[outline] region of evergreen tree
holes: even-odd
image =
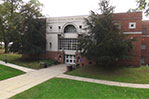
[[[119,30],[118,26],[114,25],[113,15],[114,9],[114,7],[110,5],[108,0],[101,0],[99,4],[100,10],[102,14],[100,16],[99,14],[92,11],[91,10],[91,14],[86,20],[85,18],[86,28],[84,28],[88,31],[87,35],[84,35],[80,37],[80,45],[81,49],[83,49],[82,55],[86,56],[89,59],[94,61],[101,66],[107,67],[114,66],[113,64],[120,60],[120,59],[124,59],[127,58],[128,53],[132,50],[133,47],[132,42],[134,40],[128,39],[126,39],[126,35],[125,35]]]
[[[22,53],[29,54],[29,55],[40,54],[45,52],[46,44],[45,32],[46,28],[46,23],[45,19],[40,18],[41,16],[42,18],[42,16],[40,9],[40,5],[37,5],[37,1],[36,3],[31,2],[36,0],[32,0],[32,1],[23,6],[21,10],[21,13],[23,17],[23,29],[22,34],[23,32],[22,39]]]

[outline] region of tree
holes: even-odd
[[[33,3],[32,1],[28,3],[22,7],[21,12],[21,13],[23,17],[23,21],[22,26],[23,24],[22,35],[23,33],[22,38],[22,53],[27,54],[32,56],[32,55],[44,53],[46,48],[46,39],[45,37],[46,23],[45,19],[41,18],[42,16],[40,9],[40,5],[36,4],[38,3]]]
[[[21,20],[21,33],[18,35],[17,36],[11,47],[10,51],[12,52],[16,52],[24,54],[31,55],[29,56],[40,54],[45,52],[46,46],[46,39],[45,35],[46,25],[46,19],[40,17],[44,16],[39,12],[41,12],[41,8],[42,4],[37,0],[30,0],[29,2],[21,6],[20,12]]]
[[[137,0],[138,8],[138,9],[143,10],[145,10],[145,14],[148,15],[149,15],[149,1],[147,0]]]
[[[93,60],[94,61],[101,66],[107,67],[114,66],[113,64],[122,59],[128,58],[127,57],[128,53],[132,50],[133,46],[132,41],[134,41],[130,39],[126,39],[127,36],[122,33],[116,25],[114,25],[113,15],[114,9],[114,7],[110,5],[108,0],[101,0],[99,4],[100,10],[102,14],[100,16],[99,14],[92,11],[91,10],[91,14],[86,20],[85,18],[86,28],[84,28],[88,31],[88,35],[84,35],[80,37],[80,45],[81,49],[83,49],[82,55],[87,57],[89,60]]]
[[[1,36],[3,40],[1,41],[4,41],[5,47],[5,53],[8,53],[8,45],[11,41],[12,43],[12,40],[15,34],[17,34],[19,31],[18,26],[20,26],[20,24],[18,23],[20,23],[18,19],[19,19],[18,17],[20,16],[18,12],[20,5],[22,2],[22,0],[3,0],[0,5],[0,29]]]

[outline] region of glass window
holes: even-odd
[[[78,48],[78,39],[59,39],[59,45],[58,43],[59,50],[63,50],[61,49],[68,50],[77,50]]]
[[[118,29],[121,29],[121,24],[119,23],[114,23],[115,27],[116,25]]]
[[[135,29],[136,27],[136,22],[130,22],[129,25],[129,29]]]
[[[140,60],[140,64],[143,65],[145,64],[145,58],[141,58]]]
[[[52,46],[52,42],[49,42],[49,47],[51,50]]]
[[[82,29],[82,25],[80,25],[79,28]]]
[[[146,34],[146,28],[143,28],[142,30],[142,34]]]
[[[71,25],[69,25],[65,27],[64,32],[65,33],[77,33],[77,28],[76,30],[75,26]]]
[[[144,50],[146,49],[146,45],[144,43],[142,46],[141,44],[141,49]]]

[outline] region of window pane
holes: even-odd
[[[59,39],[59,49],[62,50],[60,49],[69,50],[77,50],[77,48],[78,44],[79,44],[77,39]]]
[[[146,28],[143,28],[142,30],[142,34],[145,34],[146,32]]]

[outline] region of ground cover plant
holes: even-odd
[[[0,80],[8,79],[9,78],[23,74],[24,74],[24,72],[10,67],[5,66],[0,64]]]
[[[140,67],[126,67],[114,70],[108,70],[108,71],[101,68],[99,67],[101,66],[87,65],[89,66],[85,66],[75,70],[71,72],[67,72],[66,74],[77,76],[85,77],[90,78],[105,80],[116,81],[120,82],[135,83],[149,84],[149,67],[142,66]]]
[[[48,81],[34,87],[28,90],[13,97],[10,99],[148,99],[149,97],[149,89],[139,89],[129,88],[110,86],[104,85],[92,83],[78,81],[65,79],[55,78]]]
[[[17,54],[12,53],[4,54],[2,48],[0,51],[1,52],[0,55],[0,60],[5,61],[5,57],[7,57],[7,61],[10,63],[16,64],[22,66],[35,69],[39,69],[43,67],[40,66],[41,61],[42,62],[48,63],[49,66],[55,63],[53,62],[55,61],[53,61],[49,59],[47,60],[48,59],[43,60],[39,59],[23,59],[22,56],[23,55]]]

